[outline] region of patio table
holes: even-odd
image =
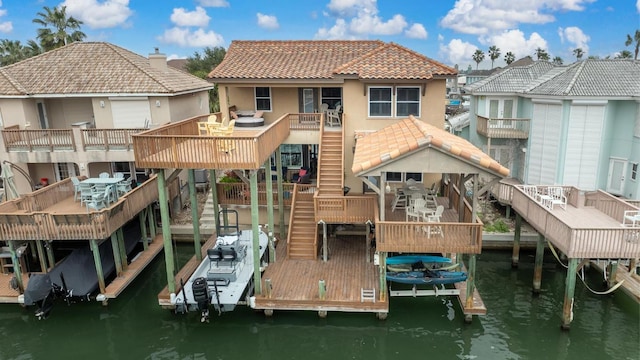
[[[118,198],[117,189],[117,183],[118,183],[124,179],[117,178],[113,178],[109,177],[111,178],[89,178],[82,181],[80,182],[95,185],[100,184],[108,186],[109,185],[113,185],[112,188],[112,195],[111,200],[112,198],[115,202]]]

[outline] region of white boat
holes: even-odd
[[[177,312],[200,311],[202,323],[209,320],[209,310],[211,306],[220,313],[232,311],[242,301],[249,303],[248,299],[252,295],[253,289],[254,262],[253,257],[253,230],[239,230],[237,223],[237,213],[233,210],[224,210],[220,213],[235,213],[236,219],[235,225],[220,226],[217,232],[218,236],[215,246],[207,250],[207,255],[196,269],[187,282],[183,284],[182,289],[172,300]],[[263,260],[268,244],[268,235],[260,229],[259,234],[259,258]]]

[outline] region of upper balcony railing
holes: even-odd
[[[477,115],[477,133],[485,136],[491,138],[520,139],[527,139],[529,136],[529,119],[519,118],[489,118],[481,115]]]
[[[206,121],[208,114],[165,125],[133,136],[136,165],[143,168],[218,169],[259,169],[266,160],[289,135],[290,131],[289,115],[285,114],[274,122],[261,129],[240,128],[236,127],[230,136],[200,135],[197,124],[200,121]]]
[[[121,150],[131,150],[133,147],[132,135],[147,130],[145,129],[80,129],[82,128],[63,129],[20,130],[15,126],[1,130],[6,152],[34,152],[43,151],[47,152],[64,151],[87,151],[96,150],[100,151]]]

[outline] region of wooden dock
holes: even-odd
[[[138,276],[163,248],[163,239],[162,234],[158,234],[149,244],[147,250],[143,251],[136,256],[128,266],[126,271],[124,271],[111,282],[106,288],[104,295],[105,298],[110,299],[115,298],[122,293],[131,282]]]
[[[181,291],[181,286],[180,284],[181,280],[186,283],[186,282],[196,269],[202,260],[198,260],[194,254],[190,259],[179,271],[175,276],[176,292]],[[161,307],[167,309],[174,309],[176,305],[171,304],[169,291],[167,286],[165,286],[158,295],[158,302]],[[215,244],[217,237],[212,235],[201,247],[201,251],[203,258],[205,258],[207,249],[212,248]]]
[[[0,274],[0,303],[12,303],[17,304],[21,303],[20,298],[20,294],[17,290],[11,289],[10,282],[13,276],[13,272],[9,274]],[[22,277],[24,286],[26,287],[28,283],[29,278],[28,274],[23,274]]]
[[[319,260],[298,260],[286,259],[286,244],[282,243],[277,246],[276,262],[269,264],[262,276],[262,282],[263,294],[255,296],[255,308],[268,311],[279,310],[292,310],[358,312],[388,313],[389,307],[387,294],[380,294],[378,267],[366,260],[366,241],[364,236],[340,236],[329,238],[329,258],[327,262]],[[323,299],[320,290],[319,280],[324,280],[326,291]],[[363,290],[375,293],[373,298],[363,297]],[[266,279],[269,279],[272,287],[270,291],[266,287]]]
[[[474,289],[472,303],[472,307],[467,307],[467,282],[460,282],[454,284],[456,289],[459,290],[458,298],[462,311],[465,316],[480,315],[486,315],[487,311],[486,307],[478,291],[477,287]],[[465,266],[463,264],[461,271],[467,271]]]

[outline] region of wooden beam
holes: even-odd
[[[382,190],[379,188],[369,180],[367,176],[361,176],[360,179],[377,194],[379,195]]]
[[[175,272],[175,268],[173,254],[174,253],[170,227],[170,215],[169,213],[166,184],[164,174],[164,169],[157,169],[157,179],[159,199],[159,203],[161,215],[162,232],[163,238],[166,270],[168,291],[171,294],[176,292]]]
[[[200,222],[199,220],[197,195],[195,183],[195,169],[188,169],[188,184],[190,197],[191,211],[194,241],[195,255],[197,260],[202,260],[202,254],[200,250],[201,246]]]
[[[543,264],[544,251],[546,243],[545,238],[543,234],[539,234],[536,249],[535,261],[534,266],[533,291],[534,294],[539,294],[541,285],[542,268]]]
[[[251,196],[250,200],[251,206],[252,232],[253,236],[252,247],[254,271],[254,289],[256,295],[260,295],[262,293],[261,288],[260,256],[259,233],[259,220],[258,197],[257,170],[251,170],[250,175],[250,184]]]
[[[575,288],[576,278],[576,273],[578,265],[581,259],[575,258],[570,258],[568,263],[567,274],[565,284],[565,290],[563,306],[562,323],[561,328],[568,331],[571,322],[573,318],[573,309]]]
[[[268,236],[268,247],[269,261],[270,263],[275,261],[276,251],[275,253],[274,236],[274,217],[273,210],[274,206],[273,195],[273,180],[269,172],[269,176],[265,176],[266,182],[267,210]],[[269,156],[265,162],[265,169],[271,169],[271,157]],[[279,211],[282,211],[282,208],[279,208]]]

